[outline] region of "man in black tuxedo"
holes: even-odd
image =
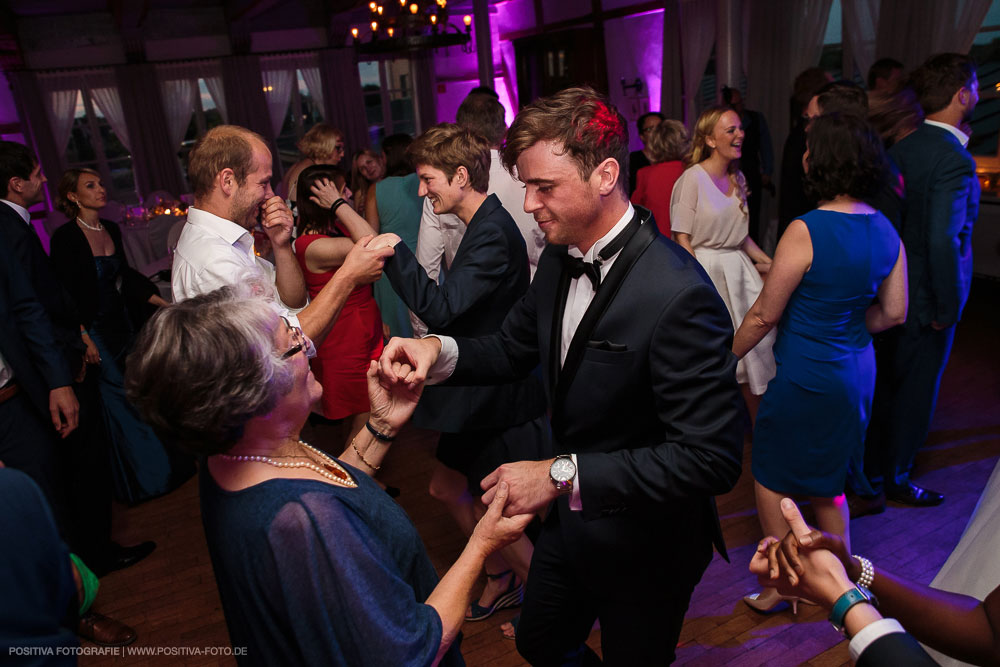
[[[972,277],[972,230],[978,211],[980,189],[975,173],[975,162],[966,148],[969,138],[959,127],[970,120],[979,98],[975,62],[965,54],[942,54],[931,57],[911,75],[911,83],[927,116],[919,129],[892,146],[889,153],[902,172],[905,190],[900,236],[907,250],[910,305],[906,322],[883,338],[876,347],[877,377],[871,420],[866,441],[866,472],[876,489],[882,483],[887,499],[914,506],[938,505],[944,496],[910,482],[910,474],[915,455],[927,437],[941,378],[949,356],[957,324],[967,299]]]
[[[33,153],[21,143],[2,141],[0,145],[0,241],[8,247],[14,260],[11,270],[19,270],[31,285],[49,320],[56,350],[75,381],[72,386],[79,405],[79,427],[71,434],[60,431],[66,438],[57,451],[56,460],[58,482],[62,487],[52,500],[56,516],[65,518],[59,523],[67,543],[95,572],[102,574],[134,564],[153,551],[155,544],[149,541],[128,549],[111,541],[111,471],[107,432],[103,426],[96,371],[88,372],[84,357],[90,342],[78,313],[51,269],[48,258],[30,221],[29,208],[42,201],[45,178]],[[96,349],[89,358],[97,358]]]
[[[487,503],[501,484],[510,488],[506,514],[548,511],[533,557],[517,639],[518,650],[533,665],[577,664],[594,658],[583,646],[595,619],[601,619],[603,660],[614,665],[664,664],[671,661],[691,594],[712,557],[712,545],[725,554],[713,497],[731,489],[740,474],[743,424],[733,355],[731,319],[710,280],[690,254],[658,234],[650,212],[630,206],[621,169],[627,158],[628,135],[623,117],[604,97],[590,88],[572,88],[533,103],[520,112],[507,134],[503,162],[526,186],[525,210],[532,213],[549,242],[528,292],[511,310],[498,334],[477,338],[392,339],[381,359],[383,381],[419,382],[430,372],[430,382],[445,376],[455,383],[510,381],[541,364],[551,415],[556,458],[503,464],[482,482]],[[411,362],[416,370],[402,379],[393,372],[393,361]]]

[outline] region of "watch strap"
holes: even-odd
[[[844,593],[837,599],[833,606],[829,615],[828,619],[835,629],[839,632],[844,632],[844,620],[848,611],[857,604],[864,603],[872,603],[873,599],[872,595],[857,586],[855,586]]]

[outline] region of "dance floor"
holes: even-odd
[[[1000,331],[1000,283],[976,279],[945,377],[929,440],[917,458],[915,480],[947,496],[942,507],[921,509],[890,505],[884,514],[858,519],[851,524],[854,551],[870,558],[878,565],[923,583],[929,583],[957,542],[1000,453],[1000,358],[996,346]],[[191,480],[175,493],[122,512],[115,530],[124,544],[153,538],[160,545],[154,554],[136,566],[104,577],[94,609],[135,626],[139,640],[116,655],[83,656],[80,665],[235,664],[232,657],[218,657],[220,647],[230,646],[199,516],[196,480]],[[790,610],[764,617],[751,612],[740,599],[758,587],[746,568],[760,534],[754,505],[750,461],[752,447],[748,436],[743,474],[734,490],[717,500],[732,563],[716,556],[694,594],[681,637],[676,665],[794,665],[833,666],[849,664],[847,645],[831,627],[820,607],[803,606],[795,617]],[[403,490],[399,501],[416,523],[438,572],[444,572],[465,543],[442,506],[426,494],[434,443],[428,433],[411,429],[398,439],[384,466],[380,479]],[[506,609],[484,622],[465,624],[463,651],[469,667],[499,667],[525,664],[510,641],[503,639],[498,626],[517,613]],[[304,434],[312,444],[324,445],[322,431]],[[590,644],[599,649],[600,631],[592,632]]]

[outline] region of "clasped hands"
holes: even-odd
[[[750,571],[757,576],[760,584],[767,587],[775,587],[781,595],[801,597],[814,601],[829,609],[843,593],[851,589],[861,573],[860,564],[849,554],[841,538],[809,527],[804,521],[798,508],[790,498],[784,498],[781,502],[781,511],[790,530],[782,540],[768,535],[759,544],[750,564]]]

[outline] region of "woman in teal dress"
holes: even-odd
[[[407,149],[414,139],[405,133],[388,136],[382,143],[386,161],[386,178],[373,185],[365,213],[366,219],[378,233],[396,233],[411,249],[416,247],[423,203],[422,199],[418,194],[419,180],[407,155]],[[413,335],[407,307],[393,289],[385,275],[374,283],[374,293],[388,336],[409,337]]]
[[[849,460],[863,445],[874,391],[875,367],[871,334],[904,322],[907,304],[905,251],[890,221],[862,201],[885,182],[886,159],[878,137],[864,119],[834,113],[812,121],[803,158],[808,187],[821,205],[790,224],[778,245],[771,270],[759,296],[736,333],[733,352],[741,358],[776,324],[779,330],[773,349],[778,371],[763,398],[754,431],[752,467],[759,516],[765,536],[785,533],[779,501],[786,496],[810,499],[820,529],[841,536],[849,547],[849,510],[843,494]],[[744,599],[757,611],[773,611],[782,600],[773,587]]]

